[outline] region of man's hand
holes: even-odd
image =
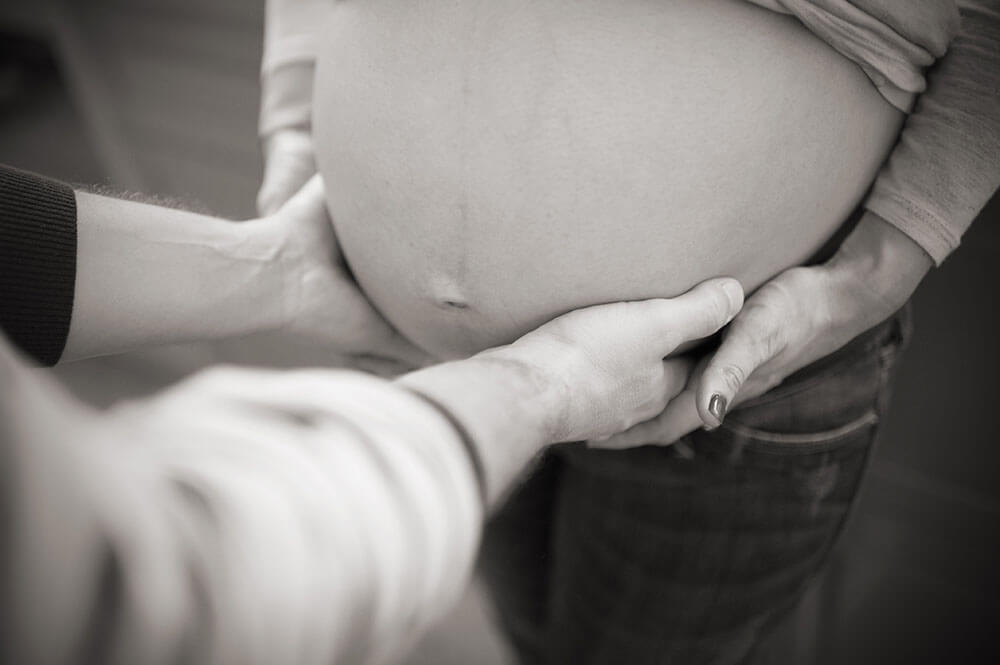
[[[283,297],[285,305],[281,331],[302,336],[329,346],[331,350],[355,358],[358,366],[386,373],[385,368],[395,368],[395,373],[429,364],[434,359],[406,340],[377,312],[350,275],[341,253],[326,209],[323,182],[317,174],[273,216],[252,223],[269,226],[278,233],[281,263],[285,274]]]
[[[710,336],[732,319],[743,303],[743,290],[735,279],[721,278],[707,281],[678,298],[604,304],[570,312],[544,325],[510,345],[484,351],[469,359],[436,365],[400,378],[399,383],[439,402],[464,426],[481,457],[487,498],[491,506],[542,447],[552,443],[610,436],[661,411],[666,403],[684,387],[693,362],[685,358],[663,359],[682,343]]]
[[[303,185],[317,172],[311,136],[307,129],[287,128],[277,131],[266,139],[264,146],[265,165],[264,176],[257,198],[257,207],[260,214],[266,216],[274,213],[304,186]]]
[[[685,385],[693,362],[683,357],[663,360],[682,343],[710,336],[731,320],[743,305],[743,292],[737,280],[726,278],[708,280],[678,298],[615,303],[570,312],[526,335],[512,345],[484,353],[484,357],[514,360],[532,368],[552,386],[548,440],[559,442],[611,436],[658,413]]]
[[[687,387],[656,418],[596,446],[622,448],[650,443],[669,444],[698,427],[718,428],[730,407],[765,393],[798,370],[836,350],[861,333],[889,317],[903,305],[931,266],[931,259],[909,237],[869,212],[830,262],[820,266],[789,269],[761,287],[749,300],[730,326],[718,351],[700,363]]]

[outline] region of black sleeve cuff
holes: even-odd
[[[0,165],[0,326],[12,342],[43,365],[54,365],[62,355],[69,330],[73,306],[76,273],[77,223],[75,192],[67,185],[33,174]]]

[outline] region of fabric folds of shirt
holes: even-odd
[[[266,6],[265,42],[261,70],[262,89],[259,134],[266,137],[283,128],[308,128],[311,123],[312,101],[312,79],[319,41],[322,36],[322,28],[333,5],[333,0],[268,0]]]
[[[0,646],[0,659],[13,649],[24,663],[81,662],[79,652],[59,652],[70,641],[88,648],[82,662],[296,664],[387,663],[399,657],[425,628],[458,600],[471,571],[483,513],[476,482],[465,448],[445,418],[421,399],[387,381],[358,373],[317,370],[290,372],[220,369],[194,377],[151,401],[125,405],[100,418],[81,419],[77,441],[64,441],[66,427],[46,429],[46,410],[66,412],[25,372],[21,389],[30,437],[14,436],[18,490],[8,602],[61,616],[59,641],[40,631],[20,631],[19,640]],[[89,544],[73,548],[49,547],[45,558],[32,555],[29,546],[50,537]],[[59,585],[41,583],[50,576],[60,580]],[[59,502],[72,496],[71,507]]]
[[[916,0],[906,4],[882,0],[748,0],[753,3],[772,10],[793,15],[814,33],[843,55],[860,66],[887,100],[902,111],[909,112],[916,95],[926,90],[925,70],[944,54],[958,29],[959,17],[957,9],[951,0]]]
[[[818,37],[861,68],[888,102],[909,115],[898,145],[876,181],[865,206],[899,228],[922,247],[938,264],[959,245],[960,238],[1000,183],[1000,11],[995,0],[747,0],[766,9],[792,15]],[[264,65],[266,85],[262,118],[270,132],[281,123],[307,125],[312,94],[276,69],[283,63],[296,63],[287,67],[309,67],[315,58],[304,35],[309,32],[319,37],[324,12],[334,5],[332,0],[269,0],[269,46]]]
[[[979,0],[960,3],[962,28],[945,55],[928,74],[928,90],[918,98],[915,108],[907,120],[897,145],[877,179],[865,206],[900,229],[920,245],[938,265],[959,245],[962,236],[1000,185],[1000,0]]]

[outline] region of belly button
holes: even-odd
[[[434,277],[430,280],[428,285],[431,298],[434,303],[438,308],[446,310],[466,310],[471,308],[471,307],[458,284],[452,279],[440,275]]]

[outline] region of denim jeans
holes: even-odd
[[[500,622],[523,663],[584,664],[724,664],[753,662],[754,649],[778,616],[793,607],[823,566],[856,497],[888,399],[894,365],[910,334],[909,311],[905,309],[829,356],[797,372],[773,390],[731,412],[722,427],[712,432],[696,431],[671,447],[646,446],[626,451],[600,451],[572,443],[551,449],[524,483],[517,488],[487,528],[480,567],[497,607]]]

